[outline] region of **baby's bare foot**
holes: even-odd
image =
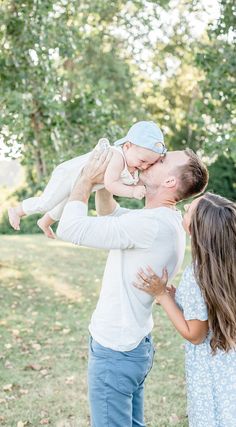
[[[42,218],[37,221],[38,228],[39,227],[41,229],[48,238],[54,239],[56,238],[55,234],[50,226],[46,225],[43,219],[44,218]]]
[[[20,230],[20,222],[21,218],[17,211],[17,208],[14,208],[12,207],[8,209],[8,216],[10,224],[13,228],[14,229],[18,231]]]

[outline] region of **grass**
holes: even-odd
[[[60,241],[51,241],[39,235],[3,236],[0,243],[0,300],[1,306],[0,329],[0,426],[16,427],[49,425],[55,427],[86,427],[90,425],[87,397],[87,383],[86,378],[88,329],[89,319],[96,304],[107,252],[83,248],[77,248]],[[183,343],[160,308],[154,307],[155,328],[153,334],[157,349],[153,368],[146,382],[145,410],[147,427],[167,427],[172,426],[187,427],[185,386],[184,381],[184,358]],[[189,251],[188,247],[184,265],[189,261]]]

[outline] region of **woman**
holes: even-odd
[[[148,267],[147,272],[140,270],[135,286],[156,298],[156,302],[161,305],[179,333],[186,339],[185,356],[189,427],[236,427],[236,421],[236,205],[225,198],[211,193],[207,193],[185,206],[186,212],[184,216],[183,225],[185,229],[191,236],[192,266],[187,267],[176,292],[174,286],[167,287],[168,273],[164,270],[161,279]]]

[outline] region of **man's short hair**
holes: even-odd
[[[208,183],[208,179],[209,175],[206,167],[199,157],[195,154],[193,150],[188,148],[183,151],[188,156],[189,160],[185,165],[178,167],[177,172],[178,183],[177,186],[177,197],[178,201],[188,198],[201,193],[204,191]]]

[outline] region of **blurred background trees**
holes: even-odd
[[[209,188],[219,193],[236,199],[235,174],[236,147],[235,126],[235,5],[232,0],[207,1],[165,0],[158,1],[136,0],[132,1],[120,0],[109,2],[105,0],[28,0],[22,1],[2,0],[0,7],[0,149],[5,157],[18,158],[26,170],[26,184],[19,195],[31,194],[42,189],[52,170],[58,163],[90,150],[101,136],[107,136],[111,142],[124,135],[133,122],[142,119],[150,119],[156,121],[164,131],[167,145],[171,149],[181,149],[188,146],[199,152],[209,164],[212,177],[218,175],[218,184],[210,182]],[[225,174],[229,177],[223,184]]]

